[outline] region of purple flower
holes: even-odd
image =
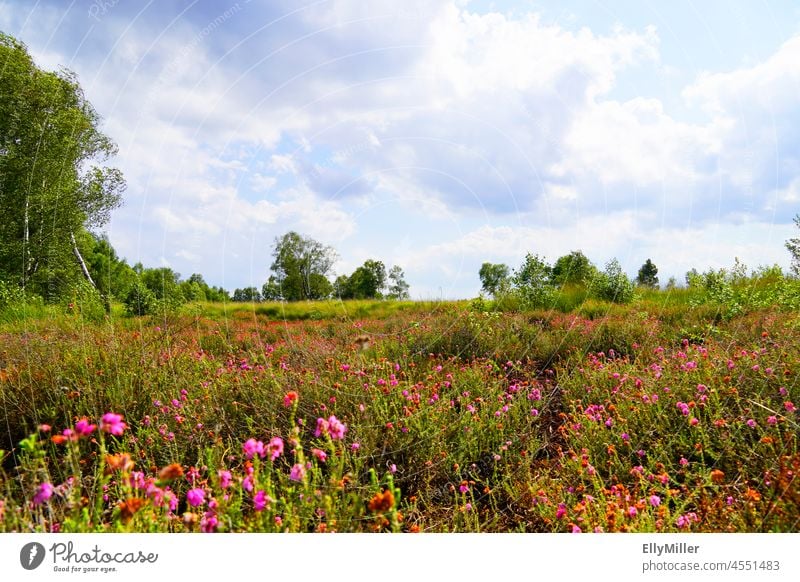
[[[90,424],[88,420],[84,417],[76,423],[75,428],[76,433],[82,436],[88,436],[96,429],[96,425]]]
[[[229,470],[218,470],[218,476],[221,489],[227,489],[230,485],[232,481],[232,476]]]
[[[298,463],[293,466],[290,473],[290,479],[293,481],[302,481],[305,476],[306,470],[303,465]]]
[[[243,445],[243,450],[247,459],[252,459],[257,453],[262,459],[265,455],[265,451],[264,444],[262,441],[257,441],[253,438],[249,438]]]
[[[113,435],[118,436],[122,435],[127,426],[123,421],[123,416],[112,412],[105,413],[102,418],[102,430]]]
[[[757,425],[755,420],[753,419],[748,419],[746,423],[748,427],[753,428],[755,428]]]
[[[656,496],[655,494],[650,496],[649,501],[652,506],[655,507],[659,506],[661,502],[661,498],[657,495]]]
[[[51,483],[47,482],[43,482],[39,487],[33,499],[34,505],[40,505],[45,502],[49,500],[53,495],[54,487]]]
[[[193,507],[197,507],[203,504],[205,500],[205,491],[200,488],[195,488],[188,491],[186,495],[187,503]]]
[[[263,490],[260,490],[254,495],[253,499],[254,507],[255,511],[259,512],[265,509],[273,500]]]
[[[266,453],[270,455],[271,461],[274,461],[283,454],[284,448],[284,441],[279,437],[273,437],[269,442],[266,448]]]

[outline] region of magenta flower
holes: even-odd
[[[679,461],[679,462],[681,466],[685,466],[689,464],[689,462],[686,458],[682,457],[681,457]]]
[[[186,495],[187,503],[193,507],[197,507],[201,505],[205,502],[205,491],[200,488],[195,488],[188,491]]]
[[[628,512],[627,512],[630,517],[635,517],[638,513],[638,511],[635,506],[631,506],[628,508]]]
[[[748,427],[753,428],[755,428],[757,425],[755,420],[753,419],[748,419],[746,423]]]
[[[273,500],[263,490],[259,490],[253,498],[254,507],[255,511],[259,512],[265,509]]]
[[[790,401],[785,401],[784,404],[785,410],[790,413],[795,412],[797,409],[795,405]]]
[[[96,429],[96,425],[90,424],[88,420],[84,417],[77,422],[75,426],[75,432],[82,436],[88,436]]]
[[[250,438],[243,445],[243,450],[247,459],[252,459],[257,453],[262,459],[265,455],[265,450],[263,442]]]
[[[113,435],[118,436],[122,435],[127,426],[123,421],[123,416],[119,414],[108,412],[102,416],[102,430]]]
[[[330,435],[333,440],[340,440],[344,438],[344,435],[347,430],[347,428],[345,424],[339,421],[336,417],[331,415],[328,420],[329,426],[329,431]]]
[[[284,441],[279,437],[273,437],[269,442],[266,448],[266,453],[270,455],[271,461],[274,461],[282,455],[284,450]]]
[[[329,428],[329,423],[323,418],[318,418],[316,428],[314,434],[315,437],[319,437],[322,435],[328,434]]]
[[[778,421],[776,416],[772,415],[767,418],[767,423],[770,425],[776,425]]]
[[[312,451],[313,456],[322,462],[325,462],[327,458],[327,454],[326,452],[322,450],[317,448],[313,448]]]
[[[659,506],[661,502],[661,498],[657,495],[656,496],[655,494],[650,496],[649,501],[651,505],[651,506],[655,507]]]
[[[290,479],[293,481],[302,481],[305,476],[306,470],[303,465],[298,463],[293,466],[290,473]]]
[[[218,476],[221,489],[227,489],[230,485],[232,481],[232,476],[229,470],[218,470]]]
[[[33,499],[34,505],[40,505],[45,502],[49,500],[53,495],[54,487],[51,483],[47,482],[43,482],[39,487]]]
[[[575,524],[572,524],[572,533],[582,533],[582,531],[580,527]]]

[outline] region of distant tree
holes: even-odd
[[[551,275],[551,282],[555,285],[559,286],[568,285],[588,285],[598,271],[585,255],[580,251],[572,251],[572,252],[557,259],[552,268]]]
[[[273,254],[274,260],[271,266],[272,274],[266,284],[264,290],[270,299],[277,299],[291,301],[327,298],[333,292],[333,287],[327,277],[336,259],[336,252],[330,247],[292,231],[276,239]]]
[[[96,287],[103,297],[110,299],[124,300],[137,277],[136,273],[123,258],[121,260],[105,235],[100,236],[84,231],[76,238]]]
[[[388,278],[390,282],[388,286],[387,294],[387,298],[400,300],[409,298],[409,285],[405,280],[404,272],[400,266],[393,266],[388,273]]]
[[[339,298],[346,299],[373,299],[382,297],[382,291],[385,287],[387,278],[385,266],[381,261],[377,261],[370,259],[356,269],[345,281],[340,277],[335,281],[338,288]]]
[[[634,293],[634,284],[623,271],[616,257],[606,264],[605,270],[597,275],[592,284],[592,288],[593,294],[601,299],[618,303],[628,303],[633,299]]]
[[[241,289],[237,288],[234,292],[232,301],[236,302],[260,302],[262,298],[261,294],[256,287],[251,286]]]
[[[647,287],[654,288],[658,286],[659,281],[657,275],[658,269],[654,263],[648,258],[638,271],[637,282],[640,285]]]
[[[494,264],[486,262],[481,265],[479,272],[479,276],[482,286],[482,291],[493,296],[498,295],[504,287],[508,286],[510,270],[508,266],[504,264]]]
[[[179,303],[183,301],[183,295],[179,286],[180,278],[180,274],[167,267],[144,269],[140,276],[141,280],[147,288],[151,290],[156,298],[160,300],[166,300],[175,303]]]
[[[791,265],[791,271],[796,276],[800,276],[800,238],[795,237],[788,240],[785,245],[791,254],[792,258]],[[800,228],[800,213],[794,217],[794,222],[797,227]]]
[[[550,282],[551,274],[551,267],[545,262],[544,258],[528,252],[522,265],[513,275],[512,281],[516,290],[525,303],[530,307],[544,306],[551,300],[553,292],[553,288]]]
[[[678,285],[677,280],[674,276],[671,276],[668,281],[666,285],[666,290],[671,290],[677,288]]]
[[[214,286],[209,288],[206,292],[207,300],[217,302],[221,302],[230,301],[231,299],[230,293],[228,291],[221,287]]]

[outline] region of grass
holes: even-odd
[[[573,290],[556,309],[499,313],[464,302],[328,302],[301,304],[199,304],[160,317],[129,318],[117,311],[95,322],[57,307],[40,306],[34,317],[9,317],[0,324],[1,463],[0,482],[0,531],[482,531],[568,532],[573,531],[797,531],[800,508],[797,375],[800,371],[800,316],[776,306],[724,316],[719,305],[693,302],[691,291],[639,291],[634,304],[618,305],[587,299]],[[365,346],[353,341],[364,334],[372,340]]]

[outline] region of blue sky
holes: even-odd
[[[131,262],[171,266],[185,277],[199,271],[209,283],[232,289],[266,281],[273,238],[293,228],[338,250],[337,273],[348,273],[369,257],[402,266],[416,298],[475,296],[479,290],[478,269],[484,260],[517,266],[528,250],[551,259],[579,248],[599,266],[616,256],[632,276],[648,257],[659,266],[662,282],[696,268],[731,266],[737,257],[749,266],[790,263],[782,242],[795,234],[791,218],[800,211],[800,9],[791,2],[495,1],[460,0],[259,2],[77,0],[73,2],[0,2],[0,29],[24,41],[40,67],[73,69],[120,151],[114,162],[129,181],[126,202],[106,228],[113,245]]]

